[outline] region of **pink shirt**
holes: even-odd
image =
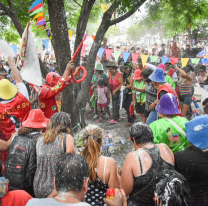
[[[97,102],[100,104],[106,104],[107,103],[107,99],[106,94],[107,96],[106,92],[107,94],[107,87],[100,88],[99,85],[97,88],[98,98]]]
[[[201,75],[197,77],[198,81],[199,84],[204,82],[205,79],[208,75],[207,73],[206,75],[202,77]]]
[[[109,74],[109,84],[112,90],[114,90],[118,88],[120,84],[118,80],[120,74],[123,74],[121,72],[117,72],[117,73],[113,80],[111,78],[111,74]]]

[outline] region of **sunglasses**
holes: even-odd
[[[202,73],[207,71],[199,71],[199,73]]]

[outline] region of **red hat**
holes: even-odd
[[[31,110],[27,119],[27,120],[22,123],[22,126],[32,128],[46,128],[48,123],[49,123],[49,119],[45,118],[44,114],[43,113],[40,109],[33,109],[35,110]]]
[[[56,85],[58,81],[61,77],[58,73],[52,72],[51,72],[47,74],[46,78],[46,82],[51,86],[55,86]]]
[[[134,73],[134,80],[139,80],[143,78],[141,75],[141,71],[138,69],[136,69]]]

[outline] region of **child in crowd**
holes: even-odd
[[[134,80],[132,90],[132,106],[136,105],[135,106],[136,110],[136,113],[140,115],[142,119],[142,122],[145,122],[145,119],[143,115],[144,115],[146,99],[145,87],[146,85],[144,81],[143,82],[143,77],[141,75],[141,70],[137,69],[136,68],[134,75]]]
[[[104,109],[109,116],[110,118],[110,112],[108,106],[108,102],[109,98],[107,94],[108,89],[105,85],[105,80],[100,78],[100,79],[97,80],[97,97],[98,95],[97,106],[98,114],[99,118],[98,118],[97,122],[101,122],[102,121],[101,112],[101,108],[105,108]]]

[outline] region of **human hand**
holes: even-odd
[[[132,89],[132,90],[137,91],[139,90],[137,88],[133,86]]]
[[[74,76],[77,76],[79,72],[81,69],[82,68],[78,67],[75,69]]]
[[[112,95],[115,95],[117,91],[118,90],[113,90]]]
[[[132,101],[131,104],[133,106],[135,106],[135,101]]]
[[[154,110],[156,105],[154,104],[156,103],[152,103],[150,106],[150,110],[153,111]]]
[[[66,69],[71,70],[69,71],[73,70],[74,65],[74,61],[73,60],[71,61],[67,64]]]
[[[120,191],[119,189],[115,189],[115,195],[113,199],[104,199],[104,202],[109,206],[127,206],[127,199],[125,194],[122,188]]]

